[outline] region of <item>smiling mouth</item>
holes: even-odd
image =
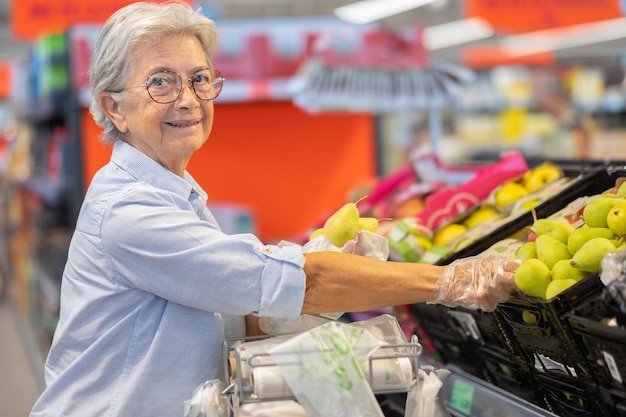
[[[171,122],[166,122],[166,124],[167,124],[174,127],[187,127],[194,126],[200,123],[199,121],[192,121],[190,122],[177,123]]]

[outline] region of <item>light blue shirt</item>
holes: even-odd
[[[33,409],[31,417],[179,417],[183,415],[183,403],[198,385],[208,379],[223,378],[223,340],[228,337],[242,337],[245,331],[244,315],[251,313],[261,316],[292,318],[300,315],[305,291],[304,257],[298,245],[280,246],[265,245],[251,234],[225,235],[207,208],[207,195],[188,173],[181,179],[127,143],[117,142],[114,146],[111,161],[95,175],[84,200],[71,243],[62,281],[60,318],[45,366],[46,388]]]

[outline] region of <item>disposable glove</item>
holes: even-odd
[[[446,305],[452,307],[463,307],[474,310],[493,311],[499,303],[507,300],[515,287],[514,278],[515,271],[520,264],[520,260],[494,256],[475,256],[459,259],[454,261],[446,267],[436,287],[434,303]]]

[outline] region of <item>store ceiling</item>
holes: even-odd
[[[215,11],[216,20],[225,19],[308,16],[332,16],[335,8],[351,3],[356,0],[198,0],[198,4]],[[413,25],[430,26],[463,18],[463,0],[439,0],[432,4],[382,20],[382,25],[391,28],[398,28]],[[569,62],[610,64],[619,63],[626,54],[626,38],[609,42],[604,42],[582,47],[570,48],[558,52],[557,56],[559,60]],[[18,0],[0,0],[0,61],[8,61],[26,57],[30,49],[30,43],[12,39],[9,20],[9,9],[10,3]],[[433,57],[452,62],[458,62],[465,45],[438,50],[431,53]],[[479,43],[493,44],[496,40],[492,38]]]

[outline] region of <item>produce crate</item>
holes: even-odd
[[[599,390],[600,394],[600,398],[602,402],[605,413],[604,415],[618,417],[626,417],[626,392],[621,390],[600,388]]]
[[[481,358],[486,370],[486,374],[488,382],[527,401],[531,402],[537,405],[542,405],[543,397],[539,391],[533,377],[533,373],[522,360],[515,356],[493,351],[484,347],[478,349],[478,354]]]
[[[589,365],[594,372],[596,382],[600,387],[613,388],[626,391],[626,328],[617,325],[609,325],[608,321],[611,317],[605,308],[601,298],[600,292],[585,306],[584,310],[576,309],[566,316],[567,323],[571,329],[575,340],[579,345],[581,350],[585,352]]]
[[[472,310],[459,307],[454,308],[449,308],[447,312],[458,324],[465,332],[471,342],[479,348],[486,348],[505,355],[518,353],[508,337],[508,334],[503,331],[502,327],[507,325],[499,316],[498,312],[486,312],[479,310]]]
[[[476,351],[476,347],[462,327],[448,313],[449,307],[436,304],[419,303],[410,305],[409,309],[420,326],[417,330],[424,333],[418,335],[419,340],[428,339],[433,346],[437,356],[442,364],[453,364],[467,372],[482,379],[486,378],[484,366]]]
[[[594,167],[575,169],[571,167],[561,167],[565,176],[573,180],[559,193],[538,204],[534,209],[537,218],[546,218],[564,208],[571,202],[579,198],[600,193],[614,186],[616,179],[622,176],[626,176],[626,167],[621,166],[609,167]],[[517,234],[525,228],[532,225],[535,219],[531,211],[526,211],[487,234],[458,250],[450,253],[435,263],[439,265],[446,265],[458,259],[478,255],[489,249],[495,244]]]
[[[604,408],[602,403],[599,399],[600,394],[594,386],[586,381],[574,381],[557,376],[552,376],[541,374],[535,374],[534,378],[537,384],[539,391],[543,394],[546,404],[548,410],[561,417],[605,417],[609,415]]]
[[[507,324],[510,332],[509,337],[514,340],[521,353],[520,357],[527,362],[528,366],[546,374],[564,375],[572,380],[588,380],[593,377],[593,372],[589,367],[584,353],[576,342],[567,320],[566,315],[573,310],[584,306],[603,289],[603,285],[597,273],[586,278],[549,300],[544,300],[520,295],[511,297],[508,301],[499,305],[496,310]],[[529,323],[522,318],[525,310],[533,314],[537,318],[536,323]]]

